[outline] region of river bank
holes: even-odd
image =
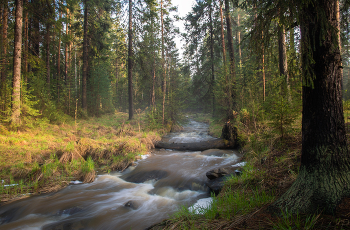
[[[117,170],[122,171],[143,155],[148,154],[155,142],[160,140],[161,136],[169,130],[159,126],[153,127],[148,123],[146,113],[138,114],[135,120],[129,122],[127,113],[116,112],[102,117],[76,121],[69,119],[59,124],[50,124],[46,122],[41,122],[33,126],[14,131],[8,130],[5,126],[0,126],[0,204],[27,197],[31,195],[57,191],[72,183],[93,182],[97,174]]]
[[[181,151],[169,149],[152,149],[149,155],[135,162],[135,166],[130,167],[123,172],[119,171],[99,174],[94,182],[69,186],[57,192],[38,196],[32,196],[26,199],[10,203],[0,207],[0,224],[3,229],[23,229],[24,226],[33,228],[50,229],[61,229],[68,225],[72,229],[143,229],[162,220],[177,211],[180,205],[193,205],[200,201],[210,199],[208,189],[206,172],[216,168],[228,168],[240,161],[240,155],[237,151],[213,149],[202,151]],[[182,132],[171,132],[164,136],[162,141],[172,143],[183,143],[208,141],[215,139],[208,134],[208,125],[190,119],[183,126]]]
[[[348,215],[350,208],[350,199],[346,198],[342,200],[333,216],[320,213],[312,214],[302,214],[304,213],[292,214],[284,211],[279,215],[272,214],[268,209],[269,205],[289,189],[297,177],[300,164],[301,152],[301,117],[292,124],[288,134],[281,137],[279,133],[274,132],[267,123],[254,124],[253,121],[237,122],[240,137],[246,145],[238,151],[243,155],[242,161],[248,162],[243,168],[243,172],[242,176],[228,179],[219,195],[213,198],[213,202],[205,207],[198,207],[195,209],[184,206],[176,213],[169,218],[159,223],[148,228],[149,230],[172,229],[294,229],[349,229]],[[197,119],[210,123],[210,129],[212,133],[219,133],[220,122],[207,116],[200,116]],[[347,131],[348,143],[350,138],[350,124],[347,122]]]

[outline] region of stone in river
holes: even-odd
[[[209,187],[210,191],[215,193],[215,195],[218,195],[222,189],[224,185],[224,181],[231,177],[233,175],[231,174],[228,175],[211,180],[210,180],[205,184]]]
[[[125,175],[121,177],[126,181],[136,183],[142,183],[146,181],[153,180],[157,181],[168,176],[168,172],[167,171],[159,170],[153,170],[149,171],[142,171],[134,173],[131,173],[131,175]]]
[[[224,168],[219,168],[211,170],[207,172],[206,173],[207,178],[211,180],[225,176],[230,174],[234,174],[238,176],[242,174],[241,168],[239,167],[228,167]]]
[[[136,210],[138,207],[135,202],[131,201],[128,201],[128,202],[124,204],[124,207],[130,208],[134,210]]]

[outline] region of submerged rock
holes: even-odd
[[[130,208],[134,210],[135,210],[139,207],[138,206],[134,201],[128,201],[128,202],[124,204],[124,207]]]
[[[79,207],[70,207],[72,208],[68,208],[63,210],[60,210],[55,214],[60,216],[63,215],[73,215],[82,211],[83,211],[83,209]]]
[[[6,211],[0,214],[0,225],[7,223],[8,223],[15,220],[15,215],[16,217],[17,212],[19,209],[19,207],[15,207],[17,208],[13,208]]]
[[[126,181],[136,183],[142,183],[146,181],[153,180],[157,181],[168,176],[168,172],[167,171],[159,170],[153,170],[149,171],[142,171],[134,173],[131,174],[133,175],[128,175],[130,174],[120,177]]]

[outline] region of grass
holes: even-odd
[[[97,171],[108,172],[115,170],[123,170],[142,155],[147,153],[150,148],[154,147],[153,143],[169,130],[161,129],[153,129],[148,126],[147,117],[144,112],[138,114],[137,120],[128,121],[128,114],[119,112],[114,113],[86,120],[67,120],[60,124],[51,124],[47,123],[27,128],[23,128],[18,131],[13,131],[0,124],[0,182],[0,198],[1,202],[9,201],[20,194],[31,193],[31,194],[55,191],[65,186],[72,180],[80,180],[86,182],[93,182]],[[3,185],[17,184],[11,187]]]

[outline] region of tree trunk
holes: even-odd
[[[67,86],[68,76],[68,54],[69,56],[68,52],[69,40],[68,42],[69,38],[69,24],[68,20],[69,14],[68,9],[67,7],[66,18],[66,35],[65,52],[65,77],[64,75],[65,79],[65,83]]]
[[[229,0],[225,0],[225,10],[226,18],[227,30],[228,46],[230,61],[230,69],[229,88],[229,96],[228,94],[229,109],[228,114],[230,117],[232,109],[237,109],[234,107],[236,107],[234,103],[233,104],[232,99],[235,99],[235,90],[231,88],[233,87],[231,86],[235,86],[235,77],[236,79],[235,67],[234,50],[233,43],[232,30],[230,13],[229,6]]]
[[[14,45],[13,68],[13,81],[12,102],[12,106],[11,123],[14,125],[19,125],[20,123],[20,104],[21,104],[20,100],[21,72],[21,65],[22,43],[22,25],[23,15],[22,17],[23,11],[23,0],[16,0],[15,3],[16,7],[15,14],[15,32]]]
[[[242,67],[242,59],[241,44],[240,45],[241,41],[241,34],[240,29],[238,29],[237,34],[238,49],[239,59],[239,66],[240,70],[239,71],[241,75]],[[240,27],[240,16],[238,13],[237,18],[237,27]]]
[[[286,47],[285,34],[284,26],[282,25],[280,25],[278,29],[278,38],[279,58],[279,69],[280,75],[284,77],[285,81],[284,80],[282,94],[287,96],[289,101],[291,101],[290,89],[289,80],[288,68],[287,57]]]
[[[132,40],[132,32],[133,34],[132,27],[132,0],[129,0],[129,24],[128,37],[129,41],[128,42],[128,85],[129,105],[129,120],[132,120],[133,118],[133,88],[132,77],[133,63],[133,59]]]
[[[215,112],[215,98],[214,89],[215,81],[215,77],[214,72],[215,74],[214,65],[214,46],[213,33],[213,29],[212,10],[212,1],[209,1],[209,20],[210,26],[210,49],[211,67],[211,79],[210,88],[212,100],[212,115],[214,118]]]
[[[220,2],[220,11],[221,27],[221,32],[222,44],[223,60],[225,76],[226,81],[227,80],[226,77],[227,77],[226,72],[226,49],[225,45],[224,30],[223,14],[222,7],[222,0]]]
[[[152,71],[152,81],[151,96],[151,104],[152,110],[155,110],[156,106],[155,108],[155,90],[156,78],[155,63],[155,54],[153,58],[153,62],[154,60]]]
[[[40,25],[39,18],[38,14],[34,14],[33,19],[33,39],[32,43],[33,45],[33,54],[38,57],[39,57],[40,49]],[[35,0],[31,1],[33,5],[32,7],[35,9],[41,9],[40,3],[39,0]]]
[[[161,0],[161,29],[162,45],[161,49],[162,55],[162,64],[163,82],[163,93],[162,110],[162,122],[164,126],[165,118],[165,108],[166,90],[166,85],[167,87],[166,78],[165,60],[164,51],[164,32],[163,9],[163,0]]]
[[[57,87],[57,103],[59,103],[60,99],[60,89],[61,73],[61,64],[60,66],[61,58],[61,29],[59,26],[59,37],[58,42],[57,63],[57,83],[56,81]],[[61,18],[61,12],[59,12],[59,21]]]
[[[87,0],[85,0],[84,3],[84,26],[83,45],[83,68],[82,87],[82,108],[86,113],[87,111],[87,81],[88,61],[88,32],[88,11]]]
[[[334,214],[337,206],[343,197],[350,197],[350,159],[347,147],[342,103],[341,80],[341,57],[339,48],[338,35],[336,30],[338,22],[336,18],[337,0],[326,0],[318,1],[314,0],[303,6],[300,13],[301,31],[301,41],[302,67],[304,79],[303,94],[302,131],[302,151],[300,171],[298,177],[289,190],[272,205],[273,209],[287,209],[291,212],[309,213],[323,210],[325,214]]]
[[[28,61],[29,43],[29,21],[28,10],[25,11],[24,28],[24,48],[23,59],[24,65],[23,63],[24,71],[24,82],[27,83],[28,81]],[[28,3],[28,0],[25,0],[25,5],[29,4]]]
[[[1,67],[1,85],[2,107],[2,111],[5,111],[6,99],[6,87],[7,67],[7,54],[8,42],[7,38],[8,30],[8,6],[7,1],[4,1],[3,5],[2,20],[2,58],[1,62],[2,66]]]
[[[47,85],[49,95],[50,93],[50,29],[51,25],[48,23],[47,22],[46,29],[46,60],[47,76],[46,83]],[[50,20],[49,18],[48,20]]]

